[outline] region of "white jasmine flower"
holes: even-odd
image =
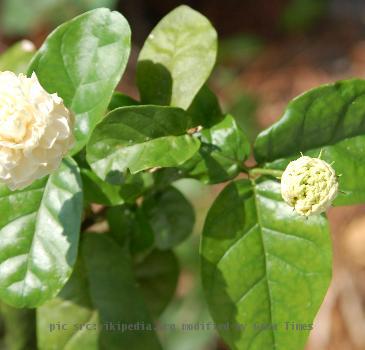
[[[74,140],[72,132],[73,126],[73,117],[63,103],[62,99],[55,94],[49,94],[43,89],[34,72],[30,78],[22,74],[17,76],[10,71],[0,72],[0,182],[5,183],[11,190],[20,189],[30,185],[33,181],[46,175],[57,169],[62,159],[73,144]]]

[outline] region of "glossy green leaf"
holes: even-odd
[[[246,136],[242,130],[241,130],[232,116],[228,115],[222,121],[209,129],[203,129],[200,135],[197,135],[201,142],[201,147],[198,153],[193,156],[193,158],[186,162],[181,168],[187,172],[187,176],[196,178],[203,182],[208,184],[224,182],[238,175],[242,167],[243,163],[250,155],[250,145]]]
[[[118,323],[125,326],[133,325],[133,330],[129,329],[123,331],[109,331],[101,332],[99,340],[99,345],[101,349],[122,349],[126,348],[135,349],[148,349],[150,350],[161,349],[158,339],[154,331],[153,325],[140,292],[136,286],[135,278],[133,274],[131,260],[126,250],[118,246],[111,238],[98,234],[87,234],[82,245],[82,255],[85,262],[89,282],[91,299],[93,303],[98,309],[100,320],[103,324]]]
[[[189,123],[189,118],[183,110],[171,107],[149,106],[132,106],[117,109],[111,112],[107,116],[96,128],[87,146],[87,159],[91,167],[99,177],[111,182],[116,178],[122,178],[124,173],[129,169],[132,174],[154,167],[173,167],[181,164],[194,155],[198,150],[200,143],[196,138],[186,134]]]
[[[209,88],[207,85],[203,85],[203,86],[193,100],[187,111],[190,116],[192,120],[191,125],[193,127],[201,126],[207,128],[211,127],[216,124],[220,122],[224,117],[221,110],[218,99],[215,95]]]
[[[79,258],[71,277],[57,297],[47,302],[37,309],[37,337],[39,350],[77,350],[81,349],[94,350],[98,350],[99,328],[95,326],[99,323],[97,310],[94,307],[90,298],[88,282],[83,260]]]
[[[115,109],[117,108],[124,107],[128,106],[139,105],[139,102],[129,96],[124,94],[120,92],[115,92],[113,95],[108,107],[108,108],[110,111]]]
[[[229,323],[230,327],[219,332],[232,349],[245,350],[280,349],[303,350],[314,318],[322,302],[331,278],[331,245],[326,217],[319,215],[312,216],[307,219],[297,214],[281,199],[279,182],[264,179],[253,185],[248,179],[230,183],[218,197],[209,212],[205,224],[201,245],[203,286],[213,319],[219,324]],[[296,330],[295,324],[302,325],[300,330]]]
[[[28,70],[29,74],[35,71],[41,84],[50,93],[56,93],[63,98],[66,105],[75,115],[76,121],[75,130],[76,144],[73,150],[74,154],[84,146],[97,123],[101,120],[107,108],[114,90],[124,72],[130,52],[130,29],[128,23],[120,13],[101,8],[88,12],[65,23],[50,34],[43,45],[35,56]]]
[[[109,206],[113,206],[122,204],[126,202],[132,202],[142,195],[144,191],[152,185],[152,174],[145,173],[127,176],[124,183],[121,185],[114,185],[102,180],[94,173],[89,169],[81,169],[84,191],[84,197],[87,202],[92,203],[96,203]]]
[[[267,167],[279,168],[283,169],[290,159],[298,158],[301,152],[308,155],[317,156],[323,148],[322,158],[330,163],[335,162],[333,166],[337,174],[342,174],[340,180],[340,190],[344,192],[339,194],[335,204],[339,205],[359,203],[365,201],[365,165],[362,160],[365,156],[365,80],[355,80],[343,81],[313,89],[290,102],[282,118],[272,126],[261,133],[257,138],[254,149],[257,161],[261,163],[268,162]]]
[[[0,225],[0,284],[0,298],[9,304],[18,307],[36,307],[57,294],[66,282],[70,275],[76,259],[83,201],[80,175],[76,164],[70,160],[65,160],[57,171],[47,178],[43,178],[25,189],[12,192],[3,185],[0,189],[0,206],[1,210]]]
[[[177,284],[179,272],[179,267],[177,259],[174,253],[170,250],[166,251],[153,250],[148,256],[140,262],[136,263],[134,268],[136,277],[143,296],[151,315],[155,318],[159,316],[168,304],[174,295]]]
[[[217,48],[217,34],[211,24],[204,16],[187,6],[183,5],[178,7],[165,16],[157,25],[148,37],[139,55],[137,70],[137,82],[143,103],[154,104],[170,105],[187,109],[209,76],[216,60]]]
[[[160,249],[163,250],[169,249],[177,245],[187,238],[192,233],[195,220],[195,213],[189,201],[185,198],[181,192],[174,187],[170,186],[163,191],[146,198],[143,203],[142,208],[153,231],[155,236],[155,246]]]
[[[28,65],[32,58],[35,52],[35,46],[31,41],[27,40],[23,40],[18,42],[9,48],[4,52],[0,56],[0,71],[11,71],[17,74],[22,73],[26,73]]]

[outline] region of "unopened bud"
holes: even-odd
[[[319,158],[312,158],[307,156],[303,156],[289,163],[282,176],[281,181],[281,193],[284,200],[290,206],[294,207],[295,211],[302,215],[307,216],[315,214],[319,214],[325,211],[330,207],[338,192],[338,184],[337,177],[334,170],[331,165]]]

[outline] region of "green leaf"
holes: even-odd
[[[76,122],[75,130],[76,144],[72,152],[75,153],[85,146],[90,135],[96,125],[102,118],[109,104],[112,95],[125,69],[130,51],[130,29],[128,23],[120,13],[101,8],[88,12],[65,23],[50,34],[43,45],[35,56],[28,71],[30,75],[34,70],[42,86],[50,93],[56,93],[63,98],[66,105],[75,114]]]
[[[86,202],[90,203],[94,203],[111,206],[121,204],[125,203],[124,202],[123,196],[120,194],[121,186],[113,185],[102,180],[95,174],[91,170],[87,169],[81,169],[82,180],[84,189],[84,197]]]
[[[141,293],[137,287],[132,268],[132,263],[127,251],[121,247],[106,235],[87,233],[81,242],[81,256],[70,280],[57,298],[50,301],[38,310],[37,325],[40,350],[53,349],[57,350],[100,349],[117,350],[126,348],[135,349],[141,349],[162,350],[160,345]],[[50,324],[56,323],[67,324],[66,330],[57,330],[57,324],[55,325],[56,329],[50,332]],[[85,324],[89,326],[89,330],[85,328]]]
[[[163,191],[146,198],[142,205],[142,209],[146,216],[148,221],[150,224],[155,236],[155,246],[160,249],[163,250],[169,249],[179,244],[189,236],[193,230],[195,219],[195,213],[189,201],[185,198],[181,192],[174,187],[170,186]]]
[[[129,240],[133,233],[134,228],[135,210],[134,212],[135,206],[123,205],[119,206],[113,207],[107,209],[106,216],[108,223],[110,236],[111,235],[119,245],[124,246],[128,244]]]
[[[31,60],[33,56],[35,51],[35,47],[33,43],[27,40],[23,40],[18,42],[9,48],[4,52],[0,56],[0,71],[11,71],[17,74],[22,73],[26,73],[28,65]]]
[[[195,97],[187,111],[192,118],[191,126],[194,127],[200,126],[207,127],[211,127],[216,124],[220,122],[224,117],[221,110],[218,99],[215,94],[211,91],[207,85],[203,85],[203,86]]]
[[[186,176],[183,170],[178,168],[166,168],[162,169],[158,169],[160,170],[153,173],[154,183],[154,189],[157,191],[161,191],[165,189],[173,183],[178,180],[182,178],[187,177]]]
[[[178,7],[164,17],[156,26],[148,37],[139,55],[137,70],[137,82],[140,92],[142,102],[146,104],[155,104],[170,105],[187,109],[209,76],[215,63],[217,51],[217,34],[209,21],[204,16],[187,6],[183,5]]]
[[[246,136],[242,130],[241,130],[232,116],[228,115],[222,121],[209,129],[204,129],[198,136],[201,142],[201,147],[198,153],[194,155],[192,159],[188,160],[181,168],[187,171],[187,176],[194,177],[207,184],[211,184],[223,182],[233,178],[238,175],[242,167],[243,163],[250,155],[250,145]]]
[[[145,259],[135,265],[135,272],[137,280],[142,292],[143,296],[151,315],[156,319],[166,307],[174,295],[177,284],[179,272],[179,268],[178,261],[174,253],[170,250],[166,251],[153,250]]]
[[[98,313],[95,309],[90,298],[89,291],[88,281],[83,261],[78,259],[71,277],[57,297],[47,302],[37,309],[37,332],[38,348],[41,350],[77,350],[81,349],[98,350],[98,345],[99,329],[93,326],[99,323]]]
[[[2,319],[4,320],[5,332],[5,341],[6,349],[15,350],[21,350],[36,349],[36,325],[35,310],[27,309],[17,309],[2,303],[0,307]]]
[[[81,173],[83,182],[85,200],[90,203],[96,203],[109,206],[113,206],[122,204],[126,202],[134,202],[138,197],[142,195],[144,191],[152,185],[152,174],[145,173],[127,176],[125,182],[121,185],[114,185],[102,180],[94,173],[89,169],[81,169]]]
[[[280,193],[280,184],[275,181],[264,179],[255,184],[246,179],[230,183],[218,197],[209,212],[205,224],[201,245],[203,286],[213,319],[218,324],[229,323],[229,329],[221,329],[220,333],[232,349],[258,350],[267,349],[280,349],[303,350],[313,320],[322,302],[331,278],[331,245],[326,217],[320,215],[312,216],[307,219],[294,213],[290,207],[282,201]],[[302,325],[301,330],[291,329],[292,323]],[[276,325],[276,329],[264,328],[265,326]],[[239,325],[245,324],[245,330],[240,329]],[[286,322],[291,323],[286,330]]]
[[[64,160],[60,168],[50,176],[37,181],[29,187],[22,190],[12,192],[4,186],[0,186],[0,206],[1,210],[0,225],[0,276],[0,298],[10,305],[17,307],[36,307],[57,294],[69,278],[76,259],[83,201],[80,175],[76,164],[71,160]]]
[[[108,108],[110,111],[120,107],[124,107],[128,106],[139,105],[139,102],[129,96],[124,94],[120,92],[115,92],[113,95],[108,107]]]
[[[122,206],[111,208],[107,211],[107,217],[111,236],[122,246],[128,244],[132,254],[140,254],[144,255],[150,252],[153,247],[154,241],[154,234],[144,212],[140,208],[135,205],[122,205]]]
[[[333,166],[337,174],[342,174],[340,180],[340,190],[344,192],[339,194],[334,204],[339,205],[352,204],[365,201],[365,165],[363,161],[365,154],[365,81],[356,79],[343,81],[313,89],[290,102],[282,118],[272,126],[261,133],[257,138],[254,149],[256,158],[259,163],[271,163],[265,165],[271,168],[284,169],[289,161],[299,157],[301,152],[308,155],[317,157],[323,148],[322,158],[329,163],[334,162]]]
[[[103,324],[113,323],[138,325],[139,328],[134,328],[133,330],[101,332],[99,342],[101,349],[119,349],[123,348],[160,350],[161,348],[156,335],[153,331],[154,327],[148,313],[140,292],[136,286],[135,280],[132,269],[131,261],[126,250],[121,248],[108,237],[98,234],[87,234],[82,245],[82,255],[85,262],[89,282],[91,299],[93,303],[97,308],[99,312],[100,320]],[[140,326],[143,324],[144,329]]]
[[[109,113],[105,119],[95,129],[87,146],[87,159],[92,168],[99,177],[113,183],[116,178],[122,178],[124,173],[129,169],[132,174],[154,167],[173,167],[181,164],[194,155],[198,150],[200,143],[196,138],[186,134],[189,123],[189,118],[183,110],[171,107],[149,106],[132,106],[117,109]]]
[[[172,79],[171,74],[167,68],[160,63],[155,63],[150,60],[145,59],[138,62],[137,69],[137,83],[139,90],[140,94],[140,98],[143,104],[164,105],[172,105],[171,94],[172,96],[173,83]]]

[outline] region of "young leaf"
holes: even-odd
[[[76,165],[72,160],[64,160],[60,168],[48,178],[43,178],[25,189],[12,192],[3,185],[0,189],[0,206],[1,210],[0,225],[0,234],[2,238],[0,242],[0,298],[10,305],[17,307],[36,307],[57,294],[70,276],[77,254],[82,208],[83,203],[80,174]]]
[[[187,172],[187,176],[196,178],[205,183],[210,184],[218,183],[226,181],[238,175],[242,166],[244,161],[250,156],[250,145],[246,136],[242,130],[238,126],[233,116],[227,115],[224,120],[209,129],[203,129],[200,136],[201,146],[199,152],[194,155],[192,159],[188,160],[181,168]]]
[[[304,218],[294,213],[290,207],[281,200],[279,182],[264,179],[255,184],[246,179],[230,183],[219,196],[208,213],[201,243],[203,285],[212,316],[217,324],[229,323],[229,328],[220,330],[222,336],[232,349],[258,350],[265,349],[280,349],[303,350],[311,325],[326,292],[331,278],[331,246],[326,218],[320,215]]]
[[[365,156],[365,80],[354,79],[327,85],[311,90],[290,102],[282,118],[272,126],[261,133],[257,138],[254,149],[257,161],[261,163],[268,162],[274,162],[265,166],[284,170],[289,161],[300,156],[300,152],[308,155],[317,157],[322,149],[322,158],[329,163],[334,162],[333,166],[337,174],[342,175],[339,179],[341,192],[335,201],[336,205],[354,204],[365,201],[365,166],[363,160]]]
[[[121,14],[104,8],[100,8],[81,15],[63,24],[50,34],[43,45],[35,56],[29,68],[28,73],[35,72],[42,86],[50,93],[56,93],[63,98],[66,105],[75,114],[76,122],[75,130],[76,144],[72,152],[75,153],[85,146],[90,135],[96,125],[102,118],[107,108],[114,90],[124,72],[130,52],[130,29],[128,23]]]
[[[164,250],[172,248],[180,243],[188,237],[192,233],[195,220],[195,215],[194,210],[191,205],[179,190],[171,186],[165,190],[145,199],[142,206],[142,210],[145,214],[155,236],[155,244],[158,249]]]
[[[165,251],[153,250],[145,259],[140,262],[136,263],[134,268],[137,280],[145,301],[149,310],[151,315],[156,319],[160,315],[174,295],[177,284],[179,272],[179,268],[178,261],[173,251],[169,250]]]
[[[149,106],[131,106],[117,109],[109,113],[105,119],[95,129],[87,146],[87,159],[91,167],[100,178],[113,182],[115,178],[122,178],[124,173],[129,169],[132,174],[154,167],[173,167],[181,164],[194,155],[198,150],[200,143],[196,138],[186,134],[189,123],[189,118],[183,110],[171,107]]]
[[[140,92],[142,102],[146,104],[155,104],[170,105],[187,109],[198,92],[209,76],[216,60],[217,48],[217,34],[209,21],[204,16],[187,6],[183,5],[176,8],[160,21],[148,37],[139,55],[137,70],[137,82]]]

